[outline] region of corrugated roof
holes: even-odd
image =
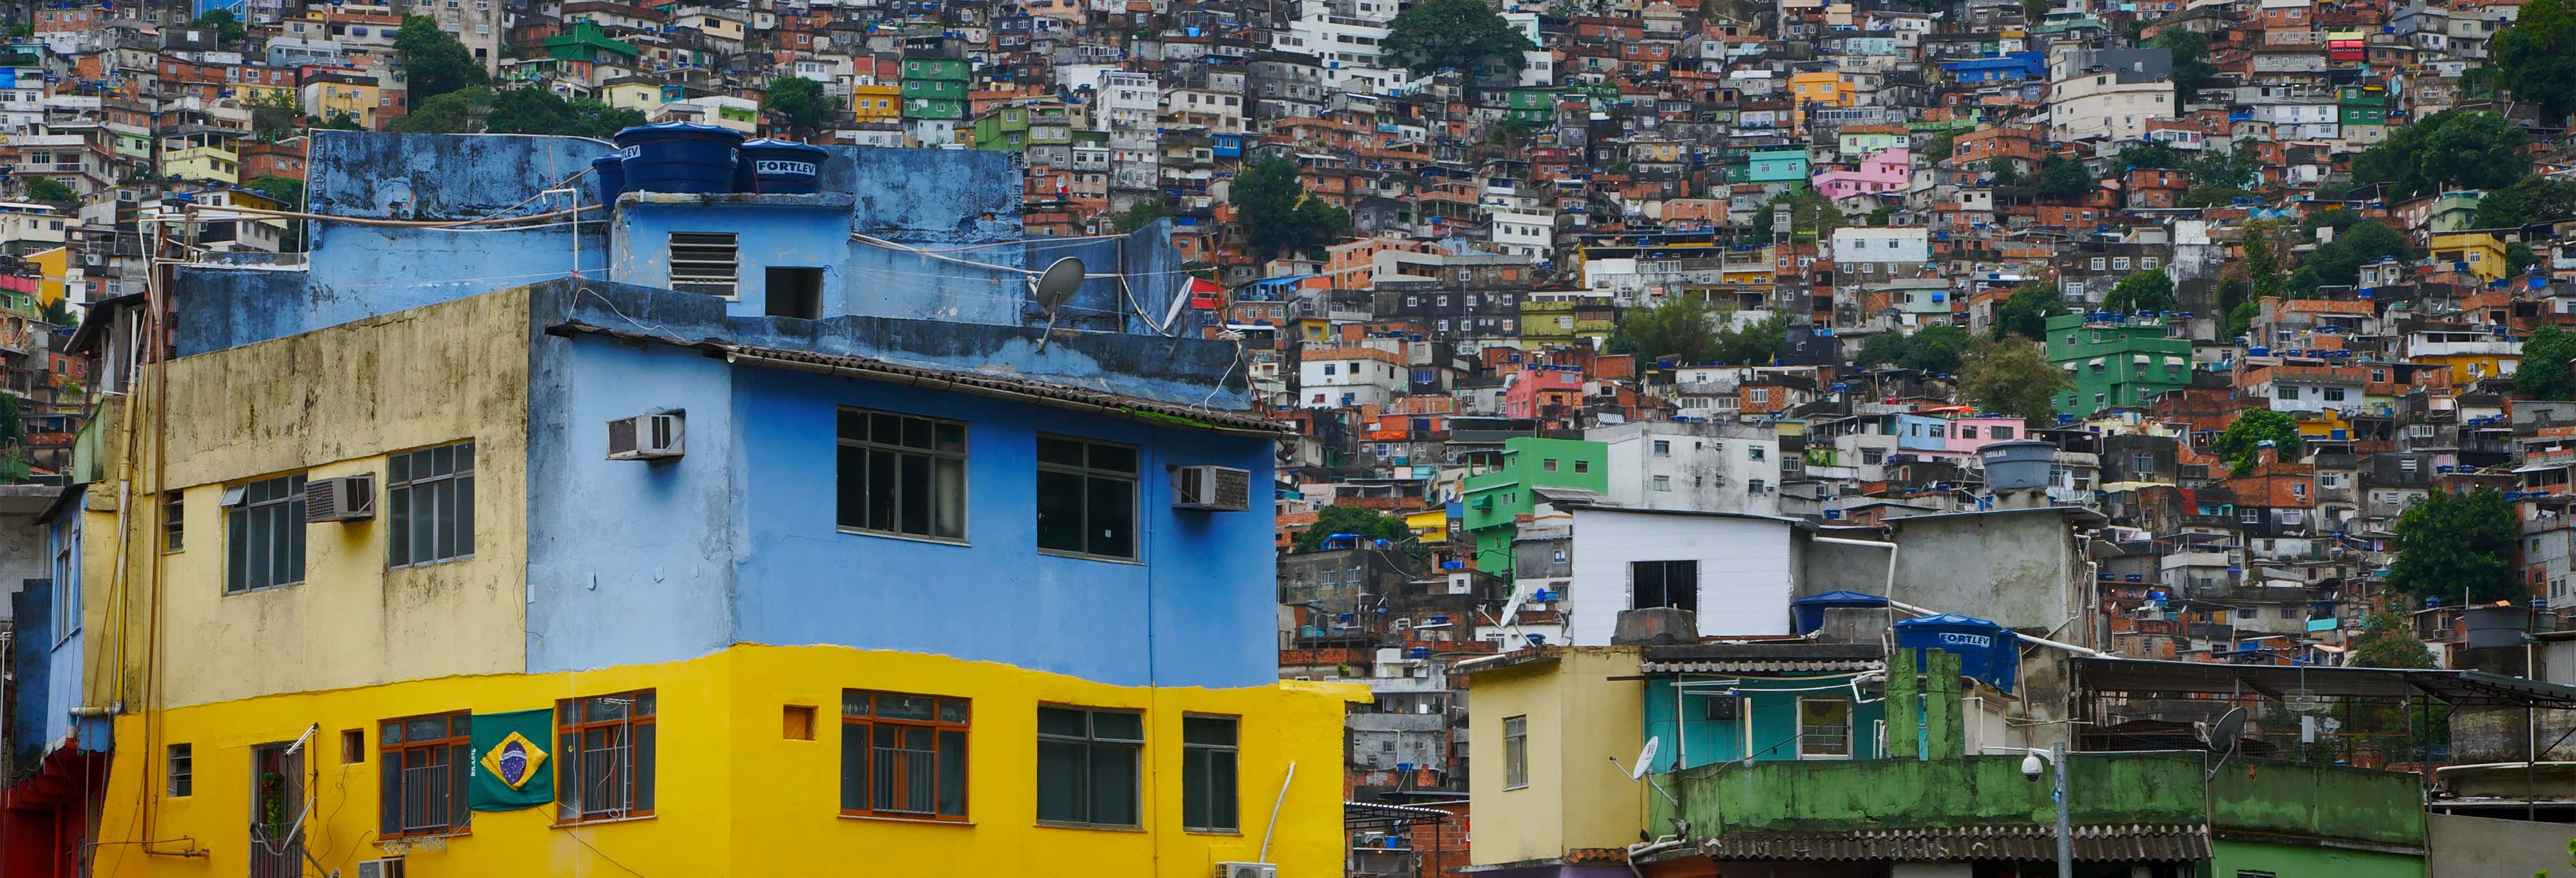
[[[1999,826],[1899,828],[1810,833],[1732,833],[1700,840],[1697,853],[1718,860],[1893,860],[1897,861],[2054,860],[2057,839],[2053,826]],[[2072,846],[2075,859],[2101,861],[2144,860],[2183,862],[2211,857],[2209,829],[2203,825],[2130,824],[2075,827]]]
[[[741,345],[714,339],[690,343],[676,338],[617,330],[574,321],[549,326],[549,334],[594,334],[635,342],[649,342],[696,349],[729,362],[831,373],[874,380],[918,385],[1146,421],[1171,426],[1241,434],[1280,436],[1294,433],[1285,423],[1255,414],[1153,400],[1092,389],[993,374],[894,363],[870,357],[827,354],[783,348]]]
[[[1641,672],[1650,674],[1663,673],[1721,673],[1738,674],[1865,671],[1881,668],[1882,661],[1857,659],[1778,659],[1774,660],[1709,660],[1649,661],[1641,664]]]

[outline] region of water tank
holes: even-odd
[[[625,188],[630,191],[681,193],[726,193],[732,191],[742,137],[739,133],[718,127],[672,122],[631,127],[618,132],[614,139],[625,155],[622,164]]]
[[[592,160],[592,168],[598,186],[601,205],[613,205],[624,190],[624,175],[623,170],[624,150],[619,150]]]
[[[1791,601],[1795,634],[1804,635],[1823,627],[1827,609],[1832,608],[1883,608],[1889,605],[1885,597],[1850,591],[1833,591]]]
[[[2047,486],[2050,467],[2057,449],[2049,443],[2036,441],[2011,441],[1988,444],[1979,449],[1986,473],[1987,487],[1991,491],[2043,488]]]
[[[735,181],[736,192],[771,194],[812,194],[817,192],[819,169],[827,154],[822,148],[786,140],[763,138],[742,143]]]
[[[2523,648],[2531,614],[2526,608],[2511,606],[2470,607],[2465,613],[2466,649]]]

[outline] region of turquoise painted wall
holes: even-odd
[[[1645,734],[1665,739],[1655,759],[1655,772],[1671,772],[1685,756],[1690,767],[1742,760],[1749,748],[1755,761],[1797,760],[1797,701],[1803,697],[1838,697],[1849,703],[1852,693],[1847,685],[1853,674],[1838,674],[1807,678],[1742,678],[1719,675],[1688,675],[1691,685],[1678,705],[1682,716],[1680,746],[1675,747],[1675,680],[1667,677],[1646,681]],[[1851,741],[1852,759],[1879,759],[1875,730],[1885,714],[1883,701],[1852,704]],[[1735,721],[1705,720],[1708,700],[1721,697],[1722,688],[1700,685],[1705,682],[1736,680],[1740,703]]]

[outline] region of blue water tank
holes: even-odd
[[[620,150],[592,160],[592,167],[598,187],[601,205],[613,205],[624,190],[623,162],[626,151]]]
[[[792,141],[765,138],[747,141],[742,144],[735,182],[736,191],[769,194],[813,194],[819,191],[818,177],[820,167],[828,154],[822,148]]]
[[[614,140],[625,155],[622,164],[625,187],[630,191],[682,193],[726,193],[732,191],[742,135],[724,128],[680,122],[668,122],[627,128],[617,133]]]

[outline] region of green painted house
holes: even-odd
[[[2071,376],[2074,386],[2059,399],[2058,412],[2082,417],[2105,408],[2146,404],[2160,393],[2190,384],[2192,347],[2189,338],[2174,336],[2166,321],[2158,319],[2094,320],[2079,312],[2051,317],[2047,322],[2046,349],[2051,362]]]
[[[900,88],[903,118],[916,118],[964,120],[967,116],[972,75],[970,64],[962,59],[934,58],[907,58],[902,61]]]
[[[1505,440],[1501,464],[1493,471],[1467,477],[1462,487],[1462,526],[1476,537],[1476,569],[1508,579],[1513,565],[1513,543],[1519,516],[1531,513],[1537,504],[1532,489],[1546,487],[1574,488],[1607,494],[1606,443],[1589,441],[1518,437]]]
[[[1747,182],[1758,183],[1786,182],[1803,184],[1811,177],[1811,162],[1808,152],[1802,149],[1752,151],[1747,157]]]

